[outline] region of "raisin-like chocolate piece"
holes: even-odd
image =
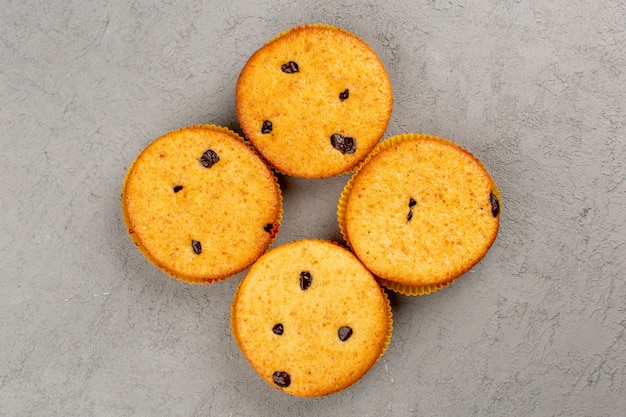
[[[345,137],[340,134],[333,134],[330,138],[331,144],[334,148],[338,150],[343,154],[353,154],[356,150],[356,141],[351,137]]]
[[[270,238],[275,238],[278,233],[279,227],[279,226],[280,225],[276,224],[269,223],[264,226],[264,231],[270,234]]]
[[[299,72],[299,68],[297,63],[293,61],[289,61],[288,63],[282,65],[281,67],[281,71],[288,74],[297,73]]]
[[[199,160],[199,161],[204,167],[209,168],[211,167],[220,160],[219,156],[213,150],[209,149],[204,153],[202,155]]]
[[[302,290],[306,290],[311,286],[312,282],[312,276],[310,272],[306,271],[302,271],[300,274],[300,286]]]
[[[338,331],[338,336],[341,341],[345,341],[351,337],[353,333],[353,331],[351,327],[346,326],[342,326]]]
[[[280,387],[288,387],[291,383],[289,374],[283,371],[278,371],[273,374],[273,380],[276,385]]]
[[[410,198],[409,203],[409,212],[407,216],[407,222],[410,222],[413,216],[413,212],[412,211],[413,207],[417,204],[416,200],[412,198]]]
[[[202,250],[202,247],[201,242],[194,240],[192,240],[192,247],[195,254],[201,254]]]
[[[283,326],[281,323],[277,323],[272,329],[273,333],[274,333],[278,335],[282,335],[284,330]]]
[[[340,101],[343,101],[349,98],[349,90],[347,89],[345,90],[339,94],[339,97]]]
[[[493,217],[497,217],[500,211],[500,205],[498,200],[496,196],[492,193],[490,193],[490,201]]]
[[[183,186],[179,185],[173,188],[174,193],[177,193],[183,189]]]
[[[273,129],[273,125],[271,121],[267,120],[265,120],[262,125],[261,132],[263,134],[267,134],[271,133]]]

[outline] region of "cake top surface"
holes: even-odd
[[[353,384],[375,363],[385,350],[391,333],[391,314],[388,300],[371,274],[348,250],[326,241],[304,240],[285,244],[266,253],[251,268],[240,284],[234,300],[231,323],[236,340],[253,367],[270,384],[288,393],[300,396],[319,396],[338,391]],[[284,379],[276,381],[277,372]],[[289,382],[285,386],[285,374]]]
[[[421,135],[404,135],[388,139],[359,169],[344,191],[345,210],[340,215],[340,223],[346,239],[357,255],[374,274],[381,278],[410,286],[417,286],[446,283],[468,270],[484,255],[496,237],[499,225],[499,194],[493,181],[479,160],[462,148],[447,140]]]
[[[128,172],[123,190],[123,206],[126,221],[133,239],[150,260],[175,277],[191,282],[206,282],[227,277],[244,269],[266,250],[272,239],[272,233],[281,217],[281,195],[274,176],[257,154],[233,132],[214,126],[193,126],[171,132],[152,142],[139,155]]]
[[[390,80],[380,59],[368,45],[356,36],[344,30],[324,25],[309,25],[295,28],[281,34],[253,54],[242,70],[236,88],[237,113],[243,131],[264,157],[279,171],[291,175],[309,178],[320,178],[341,174],[350,170],[376,145],[386,129],[391,113],[393,98]]]

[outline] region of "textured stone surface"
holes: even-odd
[[[447,416],[623,416],[626,409],[626,302],[626,138],[626,5],[620,0],[528,0],[278,1],[205,2],[201,1],[7,1],[0,8],[0,247],[0,408],[2,416],[268,416],[272,415]],[[407,132],[429,133],[454,140],[481,158],[500,186],[503,198],[502,225],[498,239],[484,260],[455,284],[441,292],[418,298],[391,295],[396,322],[392,342],[386,356],[354,387],[323,399],[298,399],[273,390],[257,376],[238,351],[228,327],[230,299],[241,276],[210,286],[191,286],[167,278],[143,258],[128,238],[121,218],[119,196],[126,167],[148,142],[168,131],[192,123],[214,123],[238,129],[233,96],[237,76],[250,53],[285,28],[308,22],[334,23],[363,37],[379,54],[391,74],[396,103],[386,136]],[[340,239],[334,208],[347,176],[320,181],[282,178],[286,208],[278,244],[304,237]]]

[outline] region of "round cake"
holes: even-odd
[[[239,121],[246,136],[273,167],[284,174],[307,178],[322,178],[342,174],[354,168],[379,141],[385,131],[391,114],[393,98],[389,77],[378,56],[368,45],[356,36],[344,30],[326,25],[302,25],[282,33],[254,53],[242,69],[236,88],[236,104]]]
[[[350,251],[333,243],[319,240],[300,240],[280,246],[264,254],[249,270],[239,285],[232,304],[231,325],[233,335],[244,355],[261,377],[274,387],[292,395],[307,397],[327,395],[351,386],[367,372],[385,352],[391,336],[392,326],[391,308],[385,293],[372,275]]]
[[[172,277],[192,283],[209,283],[229,277],[245,269],[267,250],[279,228],[282,212],[282,198],[275,176],[254,150],[235,133],[225,128],[211,125],[188,127],[171,132],[154,141],[143,150],[128,170],[122,192],[122,209],[125,222],[132,240],[148,259]]]
[[[500,196],[496,185],[480,161],[459,146],[445,139],[417,134],[407,134],[390,138],[380,144],[363,163],[345,187],[339,202],[338,213],[339,224],[345,240],[368,269],[379,278],[384,286],[401,293],[411,295],[426,294],[446,286],[477,263],[485,254],[495,240],[499,228]]]

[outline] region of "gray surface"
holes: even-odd
[[[479,1],[447,0],[338,2],[290,0],[253,2],[59,1],[44,2],[3,0],[0,9],[0,133],[0,414],[4,416],[317,416],[321,415],[400,416],[625,416],[626,174],[626,8],[621,0],[575,1]],[[241,276],[210,286],[189,286],[166,277],[135,250],[121,221],[119,194],[126,167],[145,145],[167,131],[193,123],[214,123],[237,128],[233,94],[237,76],[248,56],[276,33],[298,24],[318,21],[339,25],[360,35],[377,51],[390,72],[396,101],[387,135],[422,131],[455,140],[482,159],[500,186],[503,197],[502,227],[494,246],[482,262],[449,289],[424,297],[392,296],[395,318],[394,338],[386,355],[358,384],[344,392],[321,399],[300,399],[279,393],[259,379],[237,349],[228,326],[230,300]],[[277,244],[305,237],[340,238],[335,217],[336,202],[347,176],[322,181],[284,180],[285,216]]]

